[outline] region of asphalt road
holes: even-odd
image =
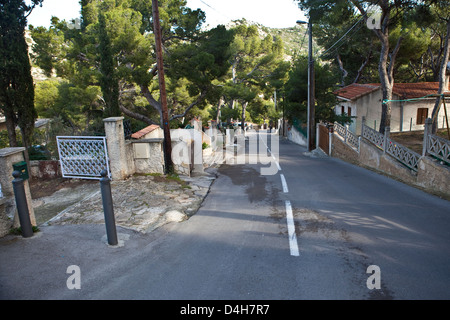
[[[275,144],[267,143],[274,156],[271,164],[257,163],[251,154],[246,164],[222,164],[208,196],[199,211],[187,221],[171,224],[145,235],[125,230],[118,231],[127,239],[121,248],[107,248],[98,241],[104,231],[104,226],[62,226],[46,227],[41,238],[17,242],[14,257],[4,243],[0,249],[0,259],[8,255],[14,262],[22,255],[30,255],[30,265],[11,265],[1,262],[0,277],[0,299],[127,299],[182,300],[300,300],[322,299],[343,300],[378,299],[450,299],[450,203],[388,178],[333,158],[319,157],[306,153],[304,148],[286,140],[280,141],[278,158]],[[78,265],[81,271],[81,288],[70,290],[66,285],[68,265]],[[269,174],[261,174],[261,168],[278,168]],[[369,266],[377,266],[377,271],[368,271]],[[14,268],[22,270],[22,274],[12,272]],[[261,151],[265,151],[266,145],[260,142]],[[261,132],[257,140],[266,136]]]

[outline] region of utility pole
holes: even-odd
[[[165,87],[164,69],[162,51],[162,41],[160,21],[158,4],[158,0],[152,0],[153,21],[155,38],[156,50],[157,63],[158,75],[160,91],[160,100],[162,111],[162,123],[164,134],[164,150],[165,172],[168,173],[172,172],[173,167],[172,158],[172,152],[170,132],[167,103],[166,86]]]
[[[315,90],[314,63],[313,54],[312,31],[312,23],[310,18],[308,22],[300,20],[297,21],[297,24],[307,24],[308,26],[309,41],[308,64],[308,97],[307,120],[307,148],[310,153],[315,147]]]
[[[314,62],[313,55],[312,32],[312,28],[311,17],[308,22],[309,36],[309,55],[308,53],[309,58],[308,77],[308,151],[310,152],[314,149],[315,143],[314,144],[315,138],[315,91]]]

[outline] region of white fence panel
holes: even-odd
[[[102,170],[106,169],[109,177],[111,176],[110,172],[108,155],[106,141],[106,137],[73,136],[58,136],[57,139],[58,150],[61,167],[62,176],[66,178],[100,179]]]
[[[429,134],[428,136],[427,143],[427,152],[432,155],[445,162],[450,165],[450,141],[440,137],[433,135]]]

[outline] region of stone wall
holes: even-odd
[[[418,173],[416,173],[402,164],[394,158],[385,153],[381,150],[364,139],[362,139],[360,144],[359,163],[365,166],[375,169],[409,184],[414,184]]]
[[[37,160],[35,161],[30,161],[30,168],[32,177],[38,179],[52,179],[60,177],[62,177],[60,165],[60,162],[57,160]]]
[[[356,151],[343,141],[339,135],[335,133],[332,134],[332,139],[331,143],[332,145],[331,150],[332,148],[331,156],[334,157],[339,158],[354,164],[359,164],[359,155],[357,151]]]
[[[302,146],[307,146],[307,138],[301,133],[293,126],[292,125],[288,127],[287,135],[287,139],[293,142]]]
[[[437,161],[428,157],[422,157],[419,163],[419,168],[416,182],[418,186],[423,188],[427,190],[431,190],[437,194],[442,195],[448,199],[450,198],[450,170],[447,166],[442,165]]]
[[[175,173],[180,174],[186,176],[190,176],[193,169],[194,163],[194,158],[193,154],[194,148],[194,141],[190,140],[186,141],[179,139],[172,139],[172,161],[174,168]]]
[[[16,207],[14,191],[12,182],[14,178],[13,178],[12,174],[14,170],[12,165],[18,162],[24,161],[23,151],[26,149],[20,147],[18,148],[8,148],[0,149],[0,181],[2,193],[2,197],[0,199],[0,237],[6,235],[12,227],[19,227],[20,225]],[[36,227],[36,222],[33,209],[31,196],[28,179],[24,181],[24,186],[30,218],[31,224]]]
[[[154,138],[150,139],[145,139],[136,141],[132,141],[126,146],[131,146],[131,152],[128,153],[131,155],[135,155],[129,161],[134,164],[134,172],[139,173],[164,173],[164,167],[163,140],[162,138]]]
[[[123,180],[135,173],[165,173],[163,148],[164,136],[162,129],[159,126],[153,125],[147,127],[132,135],[133,140],[125,140],[123,132],[123,116],[104,119],[106,137],[110,162],[111,176],[113,180]],[[204,173],[204,158],[202,144],[204,142],[211,146],[213,154],[217,151],[223,153],[224,141],[224,136],[216,130],[209,130],[211,136],[206,133],[202,132],[198,121],[193,121],[192,124],[193,129],[171,129],[172,159],[175,173],[188,176],[192,173]]]

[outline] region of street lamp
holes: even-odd
[[[307,24],[308,26],[309,41],[308,56],[308,96],[307,134],[307,147],[309,152],[313,151],[315,144],[314,145],[315,135],[315,103],[314,70],[314,64],[312,46],[312,24],[310,18],[308,22],[300,20],[297,21],[297,24]]]

